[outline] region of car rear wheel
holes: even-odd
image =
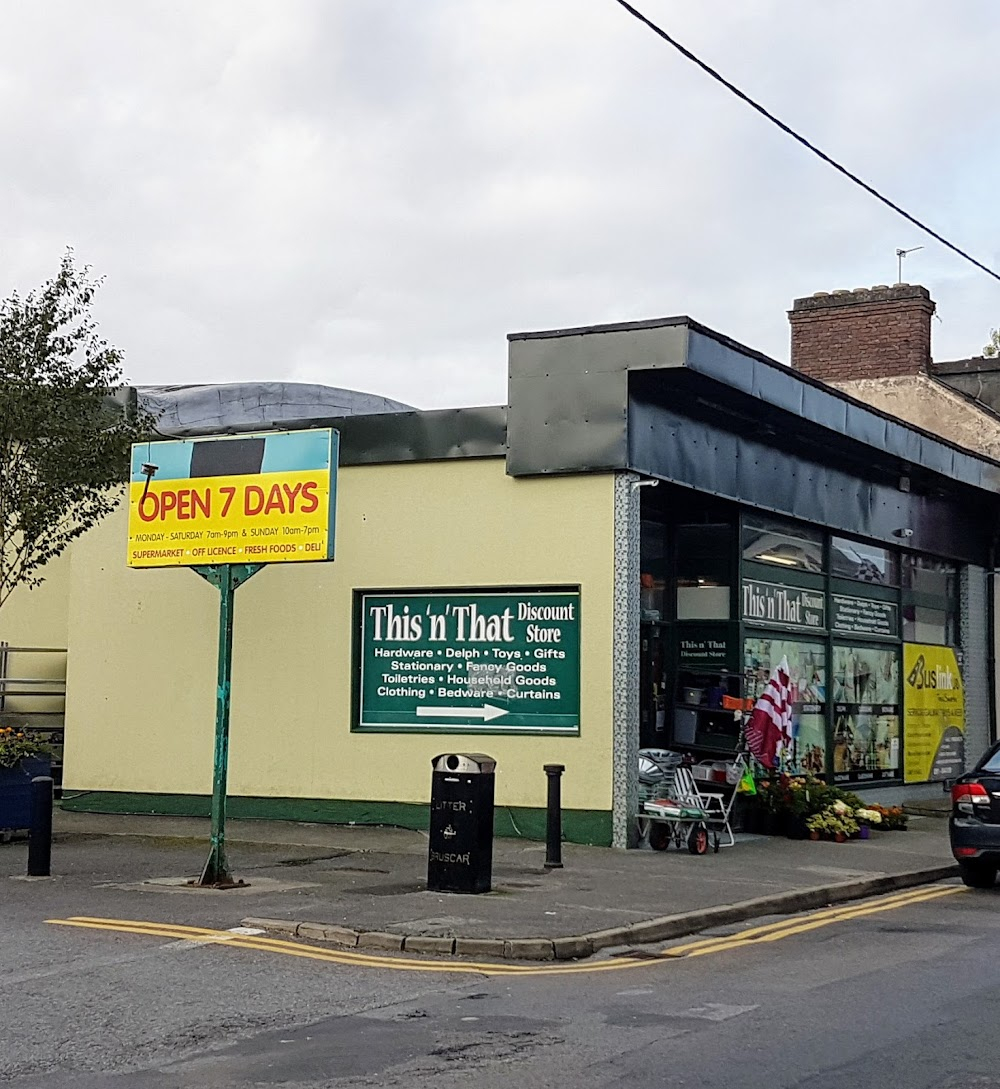
[[[990,864],[971,862],[959,862],[961,879],[966,886],[979,889],[991,889],[995,885],[998,867]]]

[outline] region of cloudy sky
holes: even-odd
[[[126,352],[126,375],[138,384],[281,379],[366,389],[425,408],[506,401],[506,332],[684,313],[779,359],[787,359],[787,310],[800,294],[896,281],[896,247],[926,246],[907,259],[904,280],[925,284],[938,303],[934,355],[941,360],[977,354],[1000,319],[1000,283],[965,263],[819,162],[642,27],[612,0],[11,0],[0,0],[0,294],[28,290],[55,272],[66,245],[106,280],[97,308],[104,336]],[[638,0],[648,15],[791,125],[958,245],[1000,271],[998,66],[1000,6],[995,0],[837,0]]]

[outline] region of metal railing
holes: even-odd
[[[53,748],[52,773],[57,789],[61,787],[65,730],[66,664],[64,659],[61,669],[62,676],[50,676],[48,670],[41,670],[24,660],[37,655],[61,655],[65,658],[68,653],[67,648],[14,646],[0,640],[0,726],[13,726],[29,729]]]

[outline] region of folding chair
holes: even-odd
[[[687,768],[683,769],[690,777],[699,804],[706,814],[705,823],[709,830],[715,834],[717,845],[727,847],[734,846],[736,841],[731,824],[731,816],[739,790],[739,784],[748,765],[748,754],[744,751],[739,751],[727,772],[727,780],[731,780],[732,790],[727,794],[720,791],[707,790],[699,786]]]

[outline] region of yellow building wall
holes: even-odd
[[[16,588],[0,608],[0,640],[11,647],[34,648],[68,648],[68,614],[72,546],[46,566],[42,584],[32,589],[22,586]],[[8,662],[8,677],[22,679],[63,680],[66,669],[66,655],[47,653],[11,653]],[[4,710],[11,711],[61,711],[62,697],[9,697]]]
[[[613,475],[510,479],[501,458],[342,468],[339,474],[335,562],[274,565],[260,572],[236,592],[229,794],[259,797],[322,798],[427,803],[432,756],[447,751],[484,751],[497,758],[497,804],[536,807],[545,805],[544,762],[565,763],[563,803],[567,809],[611,809]],[[69,618],[70,660],[65,782],[68,790],[209,794],[212,784],[219,591],[189,570],[130,570],[125,565],[126,515],[120,510],[76,544]],[[351,733],[353,590],[552,585],[581,585],[581,733],[580,737]]]

